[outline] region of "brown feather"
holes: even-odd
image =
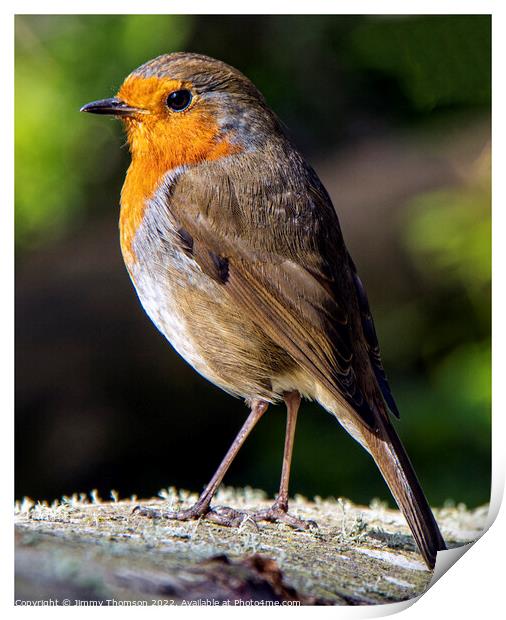
[[[288,352],[295,361],[333,394],[335,399],[347,400],[370,428],[377,428],[378,395],[375,381],[369,370],[368,352],[364,342],[351,272],[336,215],[323,188],[316,185],[316,175],[299,160],[306,186],[290,188],[274,180],[259,188],[257,199],[247,193],[242,195],[235,189],[234,177],[223,175],[220,162],[204,164],[196,170],[189,170],[171,190],[168,207],[177,224],[187,230],[194,240],[194,258],[208,277],[220,279],[213,255],[227,261],[227,277],[224,288],[224,295],[250,317],[271,340]],[[253,219],[253,235],[243,233],[248,219]],[[242,156],[246,166],[254,167],[250,156]],[[268,211],[272,227],[261,226],[267,219]],[[234,217],[227,217],[229,208],[234,211]],[[303,205],[303,196],[313,204]],[[245,183],[242,175],[236,182]],[[320,248],[328,254],[317,253]]]

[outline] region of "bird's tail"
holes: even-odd
[[[406,452],[393,426],[387,420],[377,435],[371,432],[365,433],[366,444],[381,472],[392,494],[405,517],[422,555],[428,567],[433,570],[435,564],[437,551],[447,549],[436,521]]]

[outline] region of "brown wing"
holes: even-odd
[[[180,235],[205,273],[223,285],[225,291],[264,331],[278,345],[282,347],[305,369],[338,399],[347,401],[371,429],[377,429],[377,418],[384,410],[369,356],[369,347],[364,334],[353,269],[342,238],[337,218],[329,198],[314,173],[305,166],[296,174],[294,183],[280,182],[281,175],[276,174],[247,184],[243,175],[227,175],[215,164],[188,171],[167,190],[166,203],[178,225]]]

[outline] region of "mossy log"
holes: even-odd
[[[318,529],[298,531],[281,524],[255,523],[246,518],[240,528],[228,528],[205,521],[177,522],[161,519],[146,519],[132,510],[140,503],[165,508],[190,504],[196,497],[170,488],[161,498],[141,502],[134,498],[120,501],[113,492],[113,501],[102,501],[94,493],[91,499],[83,495],[66,498],[51,505],[24,500],[16,505],[16,599],[19,604],[101,605],[186,604],[309,604],[352,605],[386,603],[410,599],[420,594],[427,588],[432,576],[425,566],[401,514],[376,501],[368,507],[354,505],[346,499],[296,498],[289,504],[292,514],[318,522]],[[470,511],[460,505],[435,510],[436,516],[449,547],[456,547],[475,539],[485,527],[487,506]],[[269,502],[260,491],[221,489],[214,502],[247,511],[269,506]]]

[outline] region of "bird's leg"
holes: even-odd
[[[285,435],[285,440],[282,469],[279,492],[274,505],[275,506],[286,513],[288,509],[288,494],[290,471],[292,458],[295,433],[297,418],[301,400],[299,392],[289,392],[284,397],[287,409],[287,419]]]
[[[251,411],[248,417],[211,480],[194,505],[190,508],[178,511],[165,511],[152,508],[139,506],[134,509],[137,514],[151,518],[163,518],[179,520],[186,520],[195,519],[204,516],[215,522],[225,525],[234,525],[242,521],[243,513],[239,519],[239,512],[226,508],[221,508],[216,511],[210,510],[210,503],[217,489],[235,457],[248,436],[254,427],[268,408],[268,403],[261,400],[252,402]]]
[[[314,521],[306,521],[298,518],[288,513],[288,493],[290,470],[292,458],[295,432],[297,417],[301,399],[300,394],[295,391],[284,394],[284,398],[287,409],[287,421],[286,428],[282,470],[279,493],[273,505],[268,509],[256,512],[250,518],[256,521],[263,520],[273,522],[282,522],[297,529],[308,529],[317,525]]]

